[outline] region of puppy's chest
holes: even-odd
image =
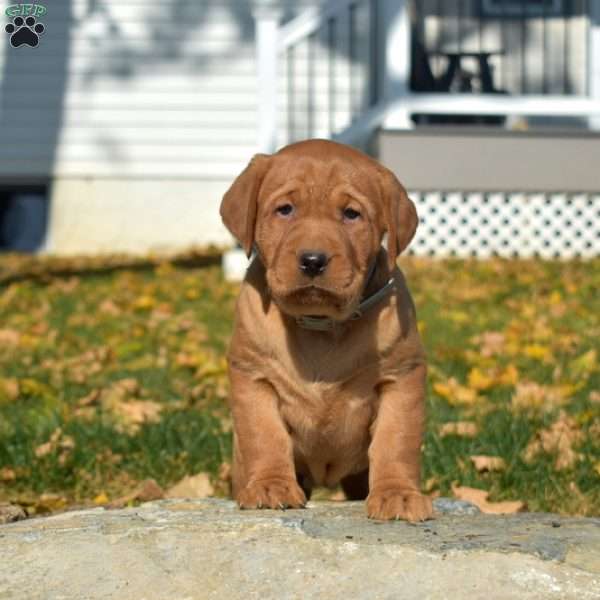
[[[310,381],[291,369],[286,372],[285,366],[278,364],[271,370],[272,384],[278,393],[281,413],[296,442],[303,446],[317,444],[322,447],[324,441],[329,445],[337,447],[359,443],[369,435],[369,428],[375,414],[377,399],[374,387],[376,377],[367,368],[351,377],[342,377],[338,380],[332,377],[322,380]]]

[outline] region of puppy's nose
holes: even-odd
[[[299,262],[300,263],[299,267],[301,271],[310,277],[315,277],[324,271],[328,262],[328,258],[326,254],[318,251],[309,250],[302,253]]]

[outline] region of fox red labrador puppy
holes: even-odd
[[[420,493],[420,452],[424,416],[425,356],[416,325],[415,311],[404,277],[396,265],[397,255],[410,243],[418,223],[414,205],[393,173],[366,155],[350,147],[325,140],[310,140],[292,144],[272,155],[255,155],[224,196],[220,211],[224,223],[249,255],[256,251],[241,288],[228,360],[234,433],[233,494],[241,508],[282,508],[303,506],[314,485],[341,486],[349,499],[365,499],[369,518],[423,520],[432,515],[431,499]],[[387,232],[387,250],[381,243]]]

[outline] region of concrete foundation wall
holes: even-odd
[[[56,254],[108,253],[120,252],[139,253],[180,250],[193,245],[219,244],[228,245],[232,243],[232,238],[223,225],[219,213],[220,199],[231,183],[231,179],[210,181],[194,179],[180,180],[156,179],[65,179],[57,178],[52,187],[49,228],[45,251]]]
[[[598,168],[600,153],[600,135],[594,133],[558,132],[536,132],[518,133],[499,129],[435,127],[421,127],[410,131],[385,131],[380,133],[377,142],[379,160],[393,170],[406,187],[415,190],[531,192],[600,192],[600,174]]]

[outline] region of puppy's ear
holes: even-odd
[[[268,169],[270,156],[265,154],[256,154],[244,170],[235,180],[223,197],[220,209],[220,214],[226,227],[241,244],[248,257],[251,253],[254,240],[254,232],[256,219],[258,194],[264,176]]]
[[[398,255],[406,248],[414,236],[418,223],[418,218],[415,206],[408,196],[405,189],[392,172],[385,168],[380,172],[381,178],[381,185],[383,193],[383,209],[387,234],[388,265],[391,271],[394,268]]]

